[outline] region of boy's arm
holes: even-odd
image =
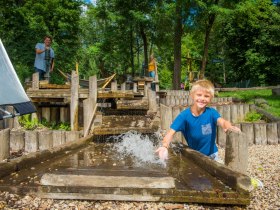
[[[165,136],[162,141],[162,146],[168,148],[169,148],[169,145],[172,140],[174,135],[176,132],[175,130],[171,129],[170,129]]]
[[[175,130],[171,129],[170,129],[163,139],[162,144],[163,145],[159,147],[156,151],[157,154],[158,152],[158,154],[160,158],[160,159],[165,160],[168,158],[168,150],[167,150],[171,141],[172,141],[173,137],[173,136],[176,132]]]
[[[219,125],[223,128],[224,132],[227,132],[228,130],[230,131],[237,132],[241,132],[240,128],[237,127],[232,125],[230,122],[221,117],[220,118],[219,117],[217,121],[218,125]]]

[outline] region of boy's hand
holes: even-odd
[[[158,153],[160,159],[164,161],[168,159],[168,149],[166,147],[162,146],[160,147],[156,150],[156,153]]]
[[[230,131],[228,132],[240,133],[241,133],[241,132],[240,128],[239,128],[235,126],[233,126],[229,127],[229,128],[225,130],[225,132]]]

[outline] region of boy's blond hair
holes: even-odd
[[[191,94],[196,91],[199,90],[203,90],[207,91],[212,95],[210,96],[214,97],[214,86],[212,82],[208,80],[199,80],[195,82],[195,84],[194,82],[190,91]]]

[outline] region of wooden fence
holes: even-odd
[[[165,105],[168,106],[177,106],[179,105],[184,106],[188,106],[192,104],[192,100],[190,96],[189,98],[189,91],[179,90],[168,90],[166,91],[165,92],[165,96],[160,98],[160,103]],[[234,101],[232,97],[216,97],[212,99],[212,103],[214,104],[219,103],[230,102]]]
[[[0,131],[0,161],[4,160],[9,158],[11,153],[21,151],[24,153],[36,152],[39,151],[48,150],[52,148],[57,147],[69,142],[77,140],[81,137],[82,133],[79,131],[66,131],[56,130],[34,131],[12,130],[8,128]]]

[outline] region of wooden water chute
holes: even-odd
[[[49,122],[70,122],[72,130],[80,130],[84,129],[84,135],[87,135],[92,129],[94,115],[100,109],[97,107],[103,107],[110,102],[116,104],[108,107],[115,106],[113,109],[120,110],[125,110],[127,111],[131,109],[146,110],[156,110],[156,99],[155,92],[149,90],[152,81],[145,81],[144,91],[135,82],[131,91],[125,83],[121,84],[121,89],[119,90],[116,82],[112,81],[115,76],[115,74],[100,83],[101,80],[97,80],[95,76],[90,77],[87,88],[80,86],[80,80],[76,72],[73,70],[71,77],[71,85],[63,85],[59,89],[60,85],[53,85],[40,82],[36,73],[33,76],[32,87],[26,90],[28,95],[36,106],[38,111],[36,117],[40,120],[45,119]],[[112,88],[105,88],[110,85]]]

